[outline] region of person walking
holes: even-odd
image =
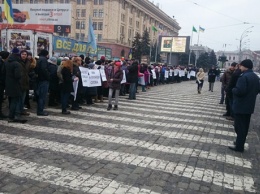
[[[119,61],[115,63],[112,70],[107,76],[108,83],[109,87],[109,94],[108,99],[109,97],[108,104],[107,111],[108,109],[108,111],[112,109],[112,97],[114,90],[115,92],[115,102],[113,110],[118,110],[118,104],[120,88],[122,79],[123,79],[123,71],[121,69],[121,61],[120,63]]]
[[[204,70],[201,68],[200,68],[198,73],[196,75],[197,81],[196,79],[197,87],[198,94],[201,94],[201,91],[203,86],[205,75]]]
[[[236,141],[234,142],[235,146],[229,146],[229,149],[239,152],[244,152],[244,146],[248,132],[250,123],[251,116],[254,112],[255,105],[256,101],[256,97],[260,91],[260,85],[258,76],[253,72],[253,62],[249,59],[245,59],[240,64],[240,69],[242,73],[237,81],[236,86],[232,89],[233,97],[233,108],[235,120],[234,124],[236,135],[237,133]]]
[[[213,92],[214,84],[216,79],[217,73],[217,69],[216,71],[214,64],[210,70],[209,69],[208,75],[209,89],[209,91]]]

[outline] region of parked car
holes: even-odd
[[[26,21],[26,15],[23,13],[18,9],[13,9],[13,13],[14,21],[16,22],[20,22],[21,23]]]

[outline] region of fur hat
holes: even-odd
[[[46,50],[44,49],[40,51],[39,56],[44,56],[45,57],[50,53]]]
[[[247,60],[244,60],[239,64],[249,69],[253,69],[253,64],[251,60],[249,59],[245,59]]]
[[[16,47],[15,46],[12,50],[12,54],[20,54],[20,52],[18,48]]]
[[[52,58],[48,59],[48,62],[53,64],[56,65],[57,65],[57,58],[55,57],[50,57]]]
[[[7,59],[9,55],[9,52],[5,51],[1,51],[0,54],[0,55],[2,58],[3,59]]]

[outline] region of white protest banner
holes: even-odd
[[[170,69],[169,75],[171,78],[173,74],[173,70],[171,69]]]
[[[77,92],[79,80],[73,82],[73,86],[74,92],[70,92],[72,93],[70,94],[74,96],[74,102],[76,100]]]
[[[101,82],[100,71],[96,69],[90,69],[88,70],[89,76],[88,86],[86,87],[92,87],[101,86]]]
[[[126,83],[126,77],[125,70],[123,70],[123,78],[121,82],[121,84]]]
[[[152,71],[153,79],[156,79],[156,74],[154,69],[152,70],[150,71]]]
[[[101,68],[102,69],[99,69],[102,81],[105,82],[103,81],[107,81],[106,74],[105,75],[105,70]]]
[[[187,73],[187,78],[190,79],[190,72]]]
[[[89,74],[88,73],[89,69],[88,68],[80,67],[79,68],[81,72],[82,82],[82,83],[84,87],[87,87],[88,86],[89,78]]]
[[[177,70],[176,68],[174,71],[174,76],[177,76],[179,72],[178,68]]]
[[[169,77],[169,71],[166,71],[165,69],[165,73],[164,77],[167,78]]]
[[[138,83],[138,84],[142,85],[146,85],[145,84],[144,76],[140,77],[139,76]]]
[[[195,77],[196,73],[195,71],[191,71],[190,73],[190,77],[191,76]]]
[[[179,77],[181,77],[185,76],[185,74],[184,70],[179,70]]]

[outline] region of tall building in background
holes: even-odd
[[[107,47],[112,49],[112,56],[120,58],[123,55],[127,56],[131,48],[134,37],[137,32],[141,34],[147,28],[152,42],[155,43],[159,34],[166,35],[172,35],[177,36],[180,29],[180,27],[176,20],[170,17],[160,9],[158,5],[157,6],[147,0],[72,0],[12,0],[13,4],[71,4],[71,29],[70,33],[63,31],[59,33],[59,35],[73,38],[77,40],[86,41],[88,40],[88,27],[89,17],[92,17],[94,31],[98,45]],[[152,31],[152,26],[156,27],[157,31]],[[64,20],[69,19],[65,17]],[[4,0],[2,0],[3,4]]]

